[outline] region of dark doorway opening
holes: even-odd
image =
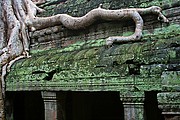
[[[145,112],[146,120],[164,120],[164,118],[162,114],[161,113],[160,109],[158,108],[157,95],[158,92],[156,91],[148,91],[150,92],[145,92],[145,102],[144,106],[145,108]]]
[[[7,100],[6,101],[7,111],[6,115],[8,118],[8,116],[12,118],[13,116],[13,120],[44,120],[44,105],[43,100],[41,96],[41,92],[36,92],[32,91],[34,92],[7,92],[6,95]]]
[[[65,109],[66,113],[66,120],[124,120],[124,112],[122,103],[120,100],[119,96],[119,92],[67,92],[66,97],[66,105]]]

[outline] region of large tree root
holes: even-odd
[[[142,36],[143,24],[143,20],[141,16],[139,15],[148,14],[156,14],[158,15],[158,19],[161,18],[164,22],[168,22],[168,20],[161,12],[161,8],[157,6],[153,6],[148,8],[142,9],[139,8],[114,10],[110,10],[102,9],[100,4],[100,7],[92,10],[85,15],[81,17],[72,17],[66,14],[59,14],[54,16],[48,17],[42,17],[44,18],[36,17],[31,18],[27,21],[27,25],[31,28],[32,32],[34,30],[41,29],[53,26],[62,24],[66,27],[70,29],[79,29],[84,28],[90,25],[94,22],[100,19],[105,20],[109,20],[107,21],[114,20],[119,20],[129,18],[133,19],[135,23],[136,27],[134,34],[130,36],[126,37],[120,36],[116,36],[107,38],[106,43],[107,45],[111,45],[114,42],[119,42],[136,41],[140,40],[141,36]]]

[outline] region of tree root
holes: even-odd
[[[110,37],[106,39],[106,44],[109,45],[113,44],[115,42],[121,42],[136,41],[140,40],[142,36],[143,24],[143,20],[141,16],[139,15],[148,14],[157,14],[158,16],[159,21],[161,17],[162,21],[163,19],[163,22],[168,22],[168,20],[161,12],[161,8],[157,6],[153,6],[148,8],[143,9],[139,8],[114,10],[109,10],[103,9],[100,7],[97,8],[92,10],[85,15],[81,17],[73,17],[66,14],[59,14],[54,16],[48,17],[42,17],[44,18],[38,17],[32,18],[29,23],[27,22],[28,25],[32,28],[34,28],[30,30],[34,30],[41,29],[53,26],[62,24],[66,27],[70,29],[79,29],[84,28],[90,25],[94,22],[100,19],[105,20],[109,20],[107,21],[114,20],[119,20],[129,18],[133,19],[136,25],[135,33],[132,35],[127,37],[121,36],[116,36]]]

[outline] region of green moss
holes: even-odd
[[[168,51],[170,59],[176,58],[177,57],[176,52],[177,51],[171,50]]]
[[[85,54],[87,50],[83,50],[79,51],[74,57],[74,60],[78,60],[83,59]]]
[[[57,58],[57,62],[64,62],[66,59],[65,60],[66,56],[70,53],[63,53],[62,55],[62,53],[58,55],[60,56],[58,60]]]
[[[77,4],[82,4],[86,2],[86,0],[76,0]]]
[[[170,24],[169,26],[155,29],[153,33],[151,34],[148,33],[143,35],[142,41],[143,40],[157,40],[171,38],[177,36],[179,36],[180,34],[180,25],[178,24]]]
[[[99,40],[94,40],[82,41],[78,41],[75,43],[68,46],[63,49],[62,49],[57,52],[68,52],[78,50],[85,49],[89,48],[94,47],[104,46],[105,44],[105,39],[97,39]]]
[[[167,71],[162,73],[162,78],[163,80],[162,81],[163,85],[176,85],[180,86],[180,72],[178,71]]]
[[[7,77],[7,89],[21,89],[17,87],[20,83],[22,85],[22,89],[28,89],[28,86],[40,85],[39,89],[60,90],[75,90],[79,89],[88,90],[90,86],[90,88],[94,90],[126,90],[127,88],[133,91],[135,87],[142,91],[144,90],[148,91],[153,90],[162,90],[162,80],[164,85],[163,86],[167,88],[174,85],[179,85],[179,73],[164,73],[165,69],[161,65],[168,64],[171,59],[178,59],[178,50],[174,49],[173,45],[179,45],[180,43],[179,39],[180,35],[180,26],[176,24],[171,24],[170,26],[159,29],[154,30],[151,34],[146,31],[143,36],[142,41],[135,43],[128,43],[119,45],[115,45],[109,48],[104,47],[105,45],[105,39],[94,40],[86,41],[79,41],[63,49],[35,50],[31,52],[32,56],[31,58],[18,61],[12,68],[12,70]],[[47,81],[43,80],[49,75],[47,74],[54,70],[55,72],[52,77],[52,81]],[[135,69],[135,68],[139,69],[140,73],[137,73],[138,75],[131,76],[131,69]],[[131,31],[130,33],[123,35],[130,35]],[[17,86],[13,85],[17,83]],[[27,88],[23,88],[24,85]]]
[[[142,8],[153,6],[158,6],[163,7],[161,6],[167,5],[171,6],[174,2],[177,2],[177,0],[153,0],[150,2],[145,2],[147,3],[144,2],[140,4],[140,7],[144,7]]]
[[[87,42],[86,46],[87,44],[86,48],[91,47],[95,47],[102,46],[106,44],[105,41],[105,39],[99,39],[97,40],[93,40],[87,41]]]
[[[142,51],[144,47],[143,45],[138,43],[135,43],[133,44],[129,47],[127,54],[128,53],[140,54]]]
[[[123,33],[123,36],[129,36],[133,34],[135,32],[127,32]]]
[[[134,54],[125,54],[121,55],[117,55],[115,58],[115,59],[117,62],[117,63],[121,65],[122,64],[127,63],[125,62],[130,61],[134,59],[135,58]]]
[[[175,105],[179,105],[180,103],[180,93],[178,92],[166,92],[162,93],[158,93],[157,98],[159,103],[162,104],[173,104],[174,102]]]
[[[155,29],[154,31],[154,35],[163,35],[161,34],[165,35],[170,34],[172,35],[172,32],[174,36],[169,36],[172,37],[173,37],[177,35],[180,35],[180,25],[178,24],[170,24],[169,26]],[[167,38],[166,35],[165,38]]]
[[[98,49],[99,48],[94,48],[87,50],[87,51],[84,56],[86,58],[90,58],[95,57],[96,53],[97,55]]]

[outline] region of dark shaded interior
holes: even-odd
[[[68,92],[66,96],[66,120],[124,120],[123,106],[120,100],[119,96],[119,92]]]
[[[13,117],[13,120],[44,120],[44,105],[43,100],[41,96],[41,92],[7,92],[6,105],[8,110],[5,111],[7,111],[6,116],[9,117]]]
[[[145,106],[144,104],[145,112],[145,119],[148,120],[164,120],[164,118],[162,114],[161,113],[160,109],[158,108],[157,95],[158,92],[156,91],[152,91],[148,92],[145,92]]]

